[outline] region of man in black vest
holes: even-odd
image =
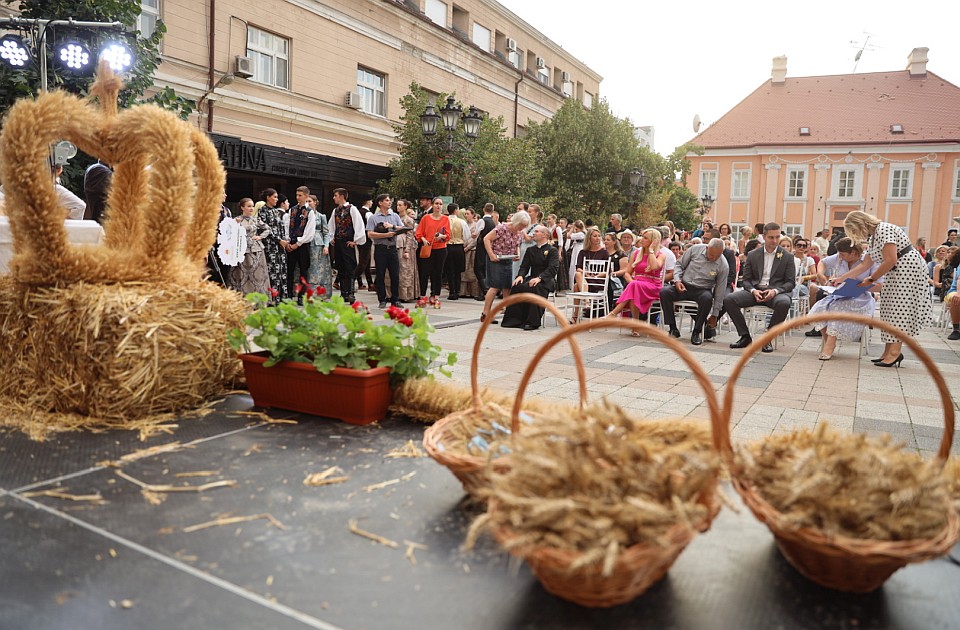
[[[296,189],[296,196],[297,204],[290,209],[286,227],[288,244],[286,248],[287,256],[287,275],[288,295],[292,297],[296,295],[298,303],[302,304],[302,296],[307,287],[300,286],[300,291],[296,292],[296,286],[300,284],[300,279],[308,276],[310,262],[310,248],[315,235],[316,225],[316,213],[306,204],[310,194],[309,187],[301,186]]]
[[[495,229],[496,225],[493,216],[495,208],[494,204],[490,203],[485,203],[483,210],[483,226],[478,236],[474,264],[474,272],[476,276],[480,293],[474,298],[478,301],[483,301],[488,288],[486,280],[486,270],[487,254],[486,249],[483,245],[483,240],[485,236]]]
[[[335,253],[335,263],[341,294],[346,303],[354,303],[354,275],[357,265],[357,254],[356,245],[366,242],[365,226],[358,209],[348,202],[348,191],[343,188],[338,188],[333,191],[333,200],[336,206],[331,217],[330,225]]]
[[[558,249],[549,243],[550,230],[543,224],[535,226],[533,236],[534,245],[527,249],[521,262],[518,275],[513,282],[510,294],[533,293],[545,298],[556,289],[556,280],[560,262]],[[522,328],[527,331],[539,328],[545,310],[530,303],[519,303],[506,308],[501,326],[511,328]]]

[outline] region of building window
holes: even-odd
[[[911,197],[911,190],[912,174],[913,170],[912,166],[900,166],[894,165],[891,169],[891,175],[890,188],[888,197],[892,199],[907,199]]]
[[[840,198],[853,198],[856,186],[856,170],[843,169],[838,171],[838,185],[836,197]]]
[[[784,224],[781,232],[782,236],[788,236],[792,238],[796,236],[802,236],[803,232],[803,224]]]
[[[386,97],[385,93],[386,83],[386,78],[384,74],[362,67],[358,67],[357,80],[357,89],[361,97],[361,108],[364,112],[375,115],[382,116],[386,116]]]
[[[477,23],[473,23],[472,41],[478,46],[486,52],[490,52],[491,38],[491,31]]]
[[[750,195],[750,179],[751,171],[748,169],[734,169],[732,177],[731,199],[749,199]]]
[[[953,197],[955,199],[960,199],[960,167],[955,170],[954,176]]]
[[[792,169],[788,171],[787,193],[787,197],[797,199],[806,197],[806,170],[798,170]]]
[[[288,65],[289,40],[254,27],[248,27],[247,34],[247,46],[246,55],[253,60],[254,74],[252,80],[261,83],[287,89],[289,88]]]
[[[717,170],[701,170],[700,176],[699,197],[703,197],[709,195],[713,200],[717,198]]]
[[[593,107],[594,97],[590,92],[584,90],[583,97],[583,104],[585,108],[590,109]]]
[[[447,4],[439,0],[426,0],[424,11],[425,15],[431,20],[437,24],[445,28],[447,25]]]
[[[157,23],[160,18],[160,0],[142,0],[141,5],[141,12],[137,20],[137,28],[140,32],[141,38],[150,38],[155,32]]]
[[[550,75],[549,68],[544,67],[540,67],[540,62],[538,62],[537,71],[537,77],[540,82],[546,85],[550,85]]]
[[[523,57],[522,59],[522,54],[519,50],[508,51],[508,59],[511,65],[518,69],[522,68]]]

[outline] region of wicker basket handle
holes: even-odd
[[[494,306],[479,328],[475,341],[471,358],[471,385],[474,410],[479,411],[482,404],[478,382],[478,357],[480,352],[482,341],[496,314],[511,305],[526,302],[548,310],[554,315],[560,326],[566,328],[570,326],[564,314],[553,303],[533,293],[521,293],[511,295]],[[570,343],[576,367],[579,383],[580,407],[585,404],[587,394],[586,389],[586,375],[579,346],[575,339],[571,338]]]
[[[671,336],[648,324],[632,320],[598,319],[600,320],[579,323],[565,328],[549,339],[532,358],[519,385],[511,416],[512,431],[515,435],[519,430],[519,414],[524,393],[535,369],[546,354],[559,342],[580,332],[604,328],[618,328],[626,326],[670,348],[687,364],[704,393],[710,412],[711,430],[714,448],[719,451],[723,443],[722,436],[721,411],[714,390],[712,382],[700,363],[693,354]],[[578,370],[582,368],[579,355],[576,359]]]
[[[899,328],[880,320],[853,313],[838,312],[834,313],[825,312],[806,315],[788,320],[767,331],[748,346],[732,370],[725,387],[721,432],[723,451],[729,465],[733,466],[733,452],[730,437],[730,420],[733,411],[735,383],[746,365],[766,343],[772,342],[775,338],[791,329],[822,321],[844,321],[871,325],[899,338],[909,346],[930,373],[939,391],[944,412],[944,432],[937,457],[941,460],[941,465],[949,457],[955,428],[955,412],[949,390],[943,376],[930,356],[916,341]]]

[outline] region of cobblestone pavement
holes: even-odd
[[[873,331],[867,353],[860,357],[860,343],[844,343],[830,362],[817,359],[821,339],[805,337],[800,329],[783,338],[775,353],[756,355],[738,379],[730,430],[734,440],[750,440],[799,427],[814,427],[823,422],[845,431],[890,433],[925,455],[936,451],[941,441],[944,413],[937,389],[923,366],[904,345],[905,359],[900,369],[883,369],[873,366],[868,359],[879,356],[882,346],[878,331]],[[650,418],[677,417],[710,418],[703,392],[682,360],[657,343],[630,337],[626,329],[586,332],[578,338],[586,362],[587,388],[591,397],[603,397]],[[492,326],[482,343],[479,382],[507,392],[515,392],[521,376],[535,350],[558,330],[549,314],[544,327],[532,332]],[[459,353],[459,361],[453,371],[455,380],[469,384],[469,363],[483,305],[475,300],[459,300],[429,312],[431,321],[439,328],[434,338],[443,348]],[[535,373],[528,393],[545,398],[576,400],[578,395],[573,360],[565,343],[550,352]],[[722,330],[716,342],[695,347],[689,344],[689,331],[680,339],[703,365],[722,404],[726,381],[742,352],[728,347],[738,337],[734,331]],[[948,331],[929,326],[917,339],[938,365],[952,393],[950,404],[957,410],[957,396],[960,392],[960,342],[946,341]],[[960,433],[953,440],[953,453],[960,453]]]

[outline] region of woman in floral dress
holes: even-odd
[[[250,198],[243,198],[238,204],[242,214],[237,219],[238,223],[246,231],[247,245],[243,261],[231,269],[231,287],[244,295],[251,293],[259,293],[268,294],[270,285],[266,258],[264,252],[263,240],[270,235],[270,230],[261,219],[253,216],[254,208],[254,201]]]
[[[277,191],[272,188],[268,188],[263,191],[262,196],[265,203],[259,213],[259,217],[271,232],[263,241],[264,251],[267,261],[270,286],[276,292],[275,303],[288,297],[287,284],[287,265],[286,248],[288,243],[285,239],[282,211],[278,205],[279,199]]]
[[[401,234],[396,237],[397,248],[400,261],[399,288],[399,301],[406,303],[415,301],[420,296],[417,263],[417,240],[413,230],[415,226],[414,213],[410,201],[401,198],[397,203],[397,212],[403,223],[404,227],[411,228],[411,231]]]

